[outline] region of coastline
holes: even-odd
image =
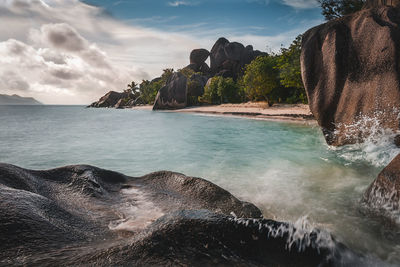
[[[263,102],[249,102],[247,103],[214,105],[204,106],[195,106],[174,110],[166,110],[163,112],[190,113],[217,116],[222,116],[237,117],[261,120],[293,122],[311,124],[315,124],[316,122],[307,104],[275,104],[271,107],[268,107],[267,103]],[[153,107],[148,105],[144,106],[133,107],[134,110],[151,110]]]

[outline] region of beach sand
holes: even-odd
[[[167,111],[167,112],[188,113],[195,113],[213,115],[217,115],[241,117],[264,120],[277,120],[286,121],[303,122],[314,123],[315,119],[310,111],[309,106],[305,104],[275,104],[271,107],[268,106],[266,102],[247,102],[249,103],[215,105],[187,107],[188,108]],[[132,108],[136,110],[151,110],[153,106],[140,106]]]

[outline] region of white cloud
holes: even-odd
[[[168,5],[173,7],[186,6],[192,6],[197,4],[196,2],[182,1],[175,1],[173,2],[168,2]]]
[[[0,0],[0,13],[2,24],[0,28],[0,54],[0,93],[20,94],[26,96],[32,96],[45,103],[58,104],[89,104],[110,90],[122,90],[132,80],[138,81],[157,77],[166,68],[180,68],[189,64],[189,55],[192,49],[199,48],[211,49],[214,42],[222,35],[231,40],[253,45],[255,49],[265,50],[267,45],[276,51],[283,44],[287,45],[294,37],[306,28],[302,28],[275,36],[244,35],[237,33],[237,29],[210,27],[201,23],[165,31],[129,25],[104,14],[101,8],[88,5],[76,0]]]
[[[275,0],[275,2],[279,2],[285,5],[292,7],[296,9],[305,9],[318,7],[319,5],[317,0]],[[245,0],[249,3],[257,3],[265,5],[269,5],[271,2],[271,0]]]
[[[301,9],[314,8],[319,6],[317,0],[282,0],[284,4],[290,6],[294,8]]]

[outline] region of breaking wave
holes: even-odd
[[[400,119],[400,110],[394,107],[392,110],[375,112],[373,116],[360,115],[358,121],[348,125],[340,124],[337,125],[337,131],[335,131],[335,135],[342,134],[344,133],[344,138],[348,140],[357,140],[356,144],[341,146],[343,147],[330,147],[330,149],[336,152],[340,158],[350,162],[355,163],[364,161],[369,163],[376,167],[383,167],[390,163],[393,158],[399,154],[400,150],[395,144],[395,138],[400,134],[400,130],[395,130],[383,127],[382,118],[389,112],[391,116]]]

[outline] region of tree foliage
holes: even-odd
[[[361,10],[366,1],[364,0],[318,0],[322,9],[322,14],[325,18],[326,20],[330,20],[338,18],[358,11]]]
[[[268,55],[264,56],[260,56],[247,65],[243,76],[241,82],[248,98],[253,101],[261,100],[265,100],[272,105],[272,100],[269,96],[272,91],[277,89],[280,85],[279,80],[279,72],[276,67],[277,61],[277,56],[273,55]]]
[[[153,104],[155,100],[155,98],[159,90],[163,87],[174,72],[174,70],[172,69],[164,69],[162,74],[160,78],[157,78],[151,81],[147,80],[143,80],[138,90],[140,94],[141,101],[146,104]]]
[[[243,75],[238,78],[237,82],[231,78],[224,78],[220,76],[213,77],[209,83],[203,89],[203,83],[196,77],[203,74],[195,72],[189,68],[184,68],[177,71],[188,78],[187,85],[188,91],[187,100],[189,105],[196,105],[200,103],[218,104],[225,103],[234,103],[248,101],[266,101],[270,104],[277,103],[307,103],[307,99],[301,76],[300,60],[301,48],[301,35],[299,35],[288,48],[282,48],[279,53],[262,56],[258,57],[245,67]],[[165,69],[162,76],[151,81],[143,80],[139,87],[133,82],[127,86],[132,93],[137,92],[140,103],[153,104],[158,91],[166,84],[175,71],[172,69]],[[203,95],[199,97],[198,96],[204,91]]]
[[[283,92],[277,93],[277,97],[279,101],[279,99],[286,99],[283,101],[290,103],[296,103],[298,102],[307,103],[307,99],[301,75],[300,57],[301,53],[301,48],[302,36],[300,35],[296,37],[296,38],[288,48],[282,48],[280,54],[277,58],[277,63],[276,67],[279,71],[280,82],[282,86],[286,88],[286,91],[283,87],[279,90]]]
[[[231,78],[225,78],[221,76],[216,76],[212,78],[210,83],[205,87],[205,91],[204,95],[200,99],[200,101],[211,104],[232,103],[236,103],[241,101],[243,95],[237,83]]]

